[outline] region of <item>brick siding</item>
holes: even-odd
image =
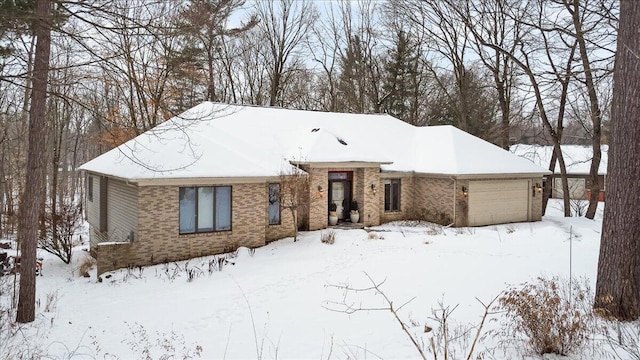
[[[236,246],[259,247],[270,241],[293,235],[293,220],[288,209],[282,209],[280,225],[268,225],[268,183],[230,184],[232,188],[232,231],[179,235],[179,186],[146,186],[138,188],[138,234],[133,242],[109,243],[97,245],[98,265],[98,274],[127,266],[141,266],[222,253]],[[462,192],[462,186],[469,187],[469,181],[434,177],[407,175],[395,177],[386,174],[385,178],[399,178],[401,182],[401,210],[397,212],[384,212],[384,181],[378,168],[335,169],[354,172],[353,185],[354,198],[359,204],[360,222],[369,227],[394,220],[409,219],[422,208],[443,213],[452,216],[454,211],[452,200],[454,182],[456,186],[455,226],[467,226],[468,201]],[[307,168],[310,178],[308,195],[310,206],[299,214],[311,230],[326,229],[328,222],[328,171],[334,169],[320,168]],[[531,221],[540,221],[542,212],[542,195],[531,196]],[[98,241],[113,241],[108,233],[101,233],[92,225],[90,231],[92,244]],[[533,178],[532,181],[541,183],[541,178]],[[371,188],[371,184],[376,184],[376,192]],[[322,186],[323,192],[318,192],[318,186]]]
[[[98,257],[104,254],[107,259],[99,262],[98,273],[132,265],[134,266],[147,265],[180,260],[226,252],[230,247],[241,246],[254,248],[265,245],[267,239],[281,238],[293,235],[292,219],[286,210],[282,212],[282,221],[280,225],[268,225],[267,203],[268,199],[268,186],[265,182],[257,184],[231,184],[232,190],[232,230],[216,232],[179,235],[179,186],[148,186],[139,188],[138,206],[139,210],[138,221],[138,235],[133,243],[121,243],[129,245],[129,251],[119,254],[115,264],[108,244],[98,248]],[[120,249],[118,245],[113,249]]]
[[[437,216],[443,214],[453,220],[454,216],[453,211],[453,203],[454,191],[453,193],[454,180],[447,178],[438,178],[416,177],[414,181],[414,201],[413,208],[422,213],[429,211],[432,216]]]
[[[308,224],[309,230],[317,230],[326,228],[328,223],[328,202],[327,198],[329,193],[328,184],[328,169],[324,168],[307,168],[306,170],[309,174],[309,193],[310,203],[308,215]],[[323,190],[321,194],[318,190],[318,186],[321,186]]]

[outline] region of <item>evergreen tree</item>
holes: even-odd
[[[6,57],[12,54],[14,45],[12,39],[11,39],[13,35],[26,32],[30,32],[29,23],[28,19],[33,16],[35,9],[35,1],[31,0],[0,0],[0,57]]]
[[[417,105],[417,99],[412,95],[416,94],[418,86],[418,65],[419,57],[416,44],[410,40],[407,34],[402,30],[398,30],[394,42],[394,47],[389,51],[387,59],[384,66],[383,93],[383,108],[386,113],[410,123],[416,123],[412,111]]]
[[[363,44],[358,35],[352,35],[339,62],[340,74],[338,82],[338,111],[361,113],[370,112],[370,107],[367,100],[367,86],[368,81],[367,66],[367,56]]]

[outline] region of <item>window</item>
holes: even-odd
[[[279,225],[281,221],[280,196],[280,184],[276,183],[270,183],[269,186],[269,202],[268,207],[269,225]]]
[[[88,183],[87,188],[88,186],[87,195],[88,201],[92,202],[93,200],[93,176],[88,175]]]
[[[179,234],[197,233],[204,232],[231,230],[231,186],[219,186],[217,187],[185,187],[179,189]]]
[[[400,211],[400,179],[391,179],[389,180],[385,180],[384,184],[385,196],[385,211],[389,212],[394,211]]]

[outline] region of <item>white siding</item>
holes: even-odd
[[[571,199],[586,199],[586,194],[585,179],[581,178],[567,178],[568,186]],[[554,178],[554,191],[553,198],[563,198],[562,179],[560,178]]]
[[[100,177],[88,173],[87,178],[87,191],[86,198],[87,210],[87,219],[89,224],[98,230],[100,227]],[[89,200],[88,183],[89,185],[90,178],[92,178],[93,186],[93,195],[92,200]]]
[[[137,238],[138,220],[138,194],[137,187],[129,185],[122,181],[111,179],[108,179],[107,204],[107,229],[109,236],[109,241],[127,241],[131,230]]]

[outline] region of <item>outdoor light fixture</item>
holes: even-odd
[[[317,188],[317,195],[320,197],[324,196],[323,195],[323,187],[320,185],[318,185]]]
[[[371,185],[371,189],[374,195],[376,195],[377,190],[376,185],[372,183]]]
[[[468,188],[466,186],[462,186],[462,192],[465,198],[466,197],[468,196]]]
[[[541,187],[540,183],[537,183],[532,186],[533,193],[532,194],[533,198],[534,197],[536,196],[536,192],[539,193],[543,192],[542,191],[542,185]]]

